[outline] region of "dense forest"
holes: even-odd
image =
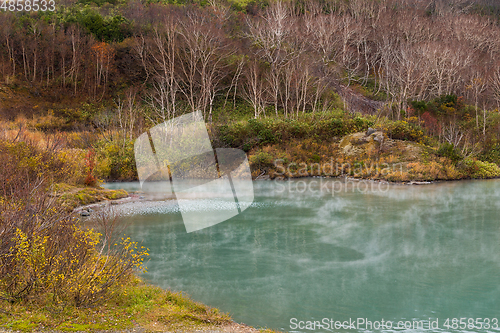
[[[328,107],[329,95],[333,90],[349,101],[348,88],[355,83],[367,87],[381,104],[368,104],[373,110],[382,105],[395,113],[390,115],[399,118],[407,109],[409,101],[425,101],[445,95],[463,96],[476,107],[496,108],[500,100],[500,66],[496,61],[499,50],[498,26],[494,15],[484,15],[489,11],[493,14],[500,6],[479,5],[474,2],[330,0],[331,1],[252,2],[243,7],[237,4],[195,3],[183,5],[129,1],[121,3],[80,1],[75,3],[58,4],[57,11],[19,12],[1,12],[1,78],[7,85],[18,79],[29,83],[35,94],[53,95],[62,94],[83,95],[96,102],[106,98],[139,93],[145,104],[165,118],[186,110],[201,110],[210,117],[217,99],[239,98],[251,104],[256,118],[268,112],[283,113],[287,117],[299,112],[314,112]],[[360,105],[348,105],[350,112],[365,111]]]

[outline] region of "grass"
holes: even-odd
[[[42,300],[38,299],[25,302],[12,304],[5,301],[0,301],[0,327],[14,331],[29,332],[37,330],[49,331],[76,332],[118,331],[135,328],[149,332],[213,330],[221,326],[232,324],[231,316],[216,309],[195,301],[180,292],[174,292],[147,284],[136,276],[128,285],[124,285],[120,293],[99,306],[88,308],[78,308],[61,304],[56,307],[50,299]],[[264,333],[278,333],[278,331],[263,328],[259,330]]]
[[[50,299],[40,299],[11,304],[5,301],[0,301],[0,327],[12,330],[26,332],[34,330],[53,330],[69,332],[82,331],[116,331],[138,327],[150,332],[156,332],[181,329],[190,330],[209,328],[231,323],[231,319],[229,315],[218,310],[194,301],[182,294],[149,285],[138,278],[134,278],[129,284],[124,286],[118,294],[101,305],[90,308],[77,308],[72,306],[54,305]]]
[[[114,200],[127,197],[128,195],[127,191],[123,190],[113,190],[96,187],[78,187],[63,183],[58,183],[53,185],[53,196],[58,197],[60,205],[69,211],[71,211],[77,207],[82,205],[86,205],[101,201],[110,200]]]

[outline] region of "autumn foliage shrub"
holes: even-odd
[[[78,226],[76,218],[57,206],[57,198],[50,195],[51,181],[55,179],[64,180],[64,174],[58,173],[56,167],[64,171],[64,165],[52,155],[39,153],[27,144],[12,144],[0,141],[0,212],[0,297],[11,302],[49,298],[58,305],[71,304],[77,306],[87,306],[103,301],[118,291],[120,286],[129,279],[135,269],[142,269],[143,260],[147,254],[146,249],[140,248],[128,238],[118,239],[109,232],[109,227],[103,229],[108,231],[101,234],[93,229],[85,230]],[[103,219],[102,225],[116,225],[116,221]]]
[[[3,298],[13,302],[46,296],[50,297],[54,302],[62,304],[72,304],[76,306],[87,306],[104,301],[118,290],[120,285],[128,281],[135,268],[141,269],[144,258],[147,254],[146,249],[137,249],[137,244],[126,237],[108,249],[106,239],[92,229],[84,230],[78,227],[74,218],[60,214],[51,204],[50,200],[45,199],[43,193],[35,191],[35,194],[16,204],[3,204],[1,222],[4,231],[0,237],[0,293]],[[33,209],[34,202],[37,209]]]
[[[260,168],[269,166],[273,165],[274,161],[274,160],[273,156],[268,153],[263,151],[258,151],[255,155],[251,156],[250,161],[253,165],[255,165]]]
[[[97,163],[94,170],[94,175],[102,179],[111,179],[128,180],[137,179],[137,171],[135,162],[134,147],[134,141],[132,140],[114,139],[116,140],[102,140],[97,143],[95,148]]]
[[[85,157],[85,160],[87,175],[85,179],[85,185],[90,186],[95,186],[97,182],[97,180],[93,174],[96,163],[95,160],[95,151],[91,148],[87,153]]]
[[[409,141],[420,142],[425,139],[424,132],[421,127],[417,124],[412,123],[405,120],[401,120],[397,121],[389,121],[385,124],[384,129],[392,139],[407,140]]]
[[[464,174],[470,178],[476,179],[479,178],[483,179],[500,177],[500,167],[494,163],[476,160],[471,158],[466,158],[459,164]]]

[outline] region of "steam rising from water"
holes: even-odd
[[[482,318],[499,316],[500,300],[500,220],[500,180],[446,183],[421,186],[391,186],[389,190],[364,193],[351,190],[338,193],[280,191],[281,187],[275,182],[254,182],[255,202],[243,213],[216,226],[190,234],[185,233],[176,202],[140,202],[120,207],[132,225],[128,231],[131,237],[142,241],[152,251],[146,278],[162,287],[185,291],[195,299],[231,312],[236,321],[290,331],[289,318],[295,317],[305,320],[364,318],[371,320],[415,320],[440,318],[440,331],[449,331],[442,326],[445,319],[455,317]],[[198,211],[226,209],[223,201],[197,200],[189,207]]]

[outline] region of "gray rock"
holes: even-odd
[[[384,138],[383,134],[382,133],[378,133],[374,136],[373,140],[377,142],[382,143],[382,142]]]
[[[368,128],[368,130],[366,132],[366,136],[368,136],[376,132],[377,130],[372,128]]]
[[[412,185],[425,185],[432,184],[432,182],[424,181],[411,181],[407,184]]]

